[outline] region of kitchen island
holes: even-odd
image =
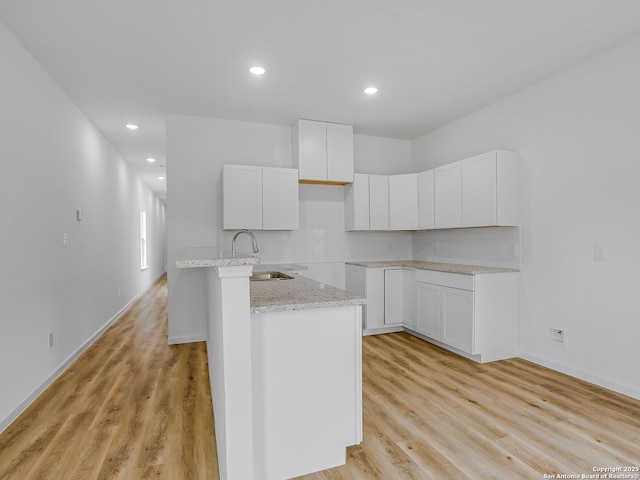
[[[285,479],[344,464],[346,460],[346,447],[360,442],[362,437],[361,340],[363,297],[295,275],[286,280],[250,281],[253,267],[260,260],[248,255],[233,255],[216,247],[186,250],[176,264],[177,268],[207,268],[209,312],[207,344],[220,478],[232,480]]]

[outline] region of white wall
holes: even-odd
[[[354,172],[361,173],[387,175],[410,173],[412,170],[412,150],[413,146],[412,142],[404,140],[356,134],[354,136]]]
[[[521,293],[520,348],[524,357],[640,398],[640,320],[640,284],[637,273],[640,268],[640,223],[638,219],[640,167],[639,155],[640,121],[640,38],[607,52],[416,140],[413,151],[415,170],[426,169],[497,148],[519,151],[523,159],[521,182]],[[565,349],[546,339],[550,326],[565,329],[568,341]],[[594,261],[593,252],[595,244],[606,246],[606,262]],[[430,250],[424,243],[431,237],[417,236],[415,249],[424,253]],[[509,244],[508,232],[496,242]],[[473,247],[460,244],[457,248],[470,251]],[[440,233],[439,242],[446,241],[447,233]]]
[[[6,427],[99,331],[116,318],[127,303],[148,287],[164,270],[165,254],[164,204],[130,172],[126,163],[43,69],[0,22],[0,154],[1,160],[0,191],[0,250],[2,254],[0,279],[0,432]],[[149,268],[141,273],[139,254],[139,211],[142,207],[147,210],[149,226]],[[62,232],[69,233],[69,247],[62,247]],[[84,221],[76,221],[76,209],[84,210]],[[48,347],[48,334],[54,333],[53,348]]]
[[[222,225],[221,173],[224,164],[238,164],[292,167],[291,127],[196,117],[172,116],[167,119],[168,189],[168,243],[169,329],[170,341],[176,343],[204,339],[206,331],[206,313],[205,274],[198,269],[179,270],[175,268],[175,261],[181,250],[194,246],[217,245],[230,246],[234,232],[223,232]],[[344,232],[344,187],[322,185],[300,185],[300,229],[289,232],[255,232],[261,251],[261,263],[301,263],[309,267],[307,274],[311,277],[339,287],[344,285],[344,261],[352,259],[376,259],[407,258],[411,256],[411,234],[404,232]],[[407,141],[359,135],[354,135],[355,169],[359,172],[392,173],[398,169],[405,171],[411,167],[411,142]],[[237,245],[239,251],[251,252],[248,236],[240,236]]]

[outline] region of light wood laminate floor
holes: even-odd
[[[594,467],[640,467],[640,402],[518,359],[479,365],[409,335],[400,333],[363,338],[364,442],[348,449],[347,465],[299,478],[310,479],[541,479],[546,474],[594,474]],[[167,346],[166,279],[162,279],[86,352],[43,395],[0,436],[0,479],[173,479],[218,479],[211,401],[204,343]]]

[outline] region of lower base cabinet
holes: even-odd
[[[515,272],[468,275],[455,274],[422,270],[417,270],[416,275],[416,315],[417,319],[414,332],[445,347],[466,355],[481,363],[509,358],[516,356],[519,307],[519,273]]]
[[[416,281],[416,315],[415,330],[420,333],[438,340],[442,338],[441,317],[441,287],[424,282]]]
[[[371,268],[346,264],[346,290],[367,297],[367,304],[364,309],[364,334],[378,334],[404,330],[482,363],[516,356],[519,308],[519,272],[492,273],[471,275],[417,269],[389,268]]]
[[[414,322],[414,294],[415,272],[411,269],[384,269],[384,326],[412,326]]]
[[[460,278],[453,273],[446,276],[438,275],[433,278],[427,273],[419,272],[418,277],[421,281],[416,281],[416,288],[418,295],[417,315],[418,319],[415,329],[417,332],[444,343],[471,355],[476,354],[474,343],[474,304],[473,277],[467,276]],[[465,285],[468,289],[456,288],[448,286],[452,284]]]

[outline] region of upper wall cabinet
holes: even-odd
[[[434,170],[428,170],[417,174],[418,192],[418,229],[422,230],[435,228],[435,203],[434,180]]]
[[[416,174],[389,175],[355,174],[354,185],[345,187],[345,230],[418,230],[518,225],[518,176],[520,157],[514,152],[497,150]]]
[[[416,230],[418,227],[418,178],[417,174],[389,175],[389,228],[392,230]]]
[[[262,167],[238,165],[224,165],[223,170],[223,229],[262,229]]]
[[[296,169],[235,165],[224,165],[223,174],[223,229],[285,230],[293,230],[298,228],[298,173]]]
[[[488,153],[463,160],[461,169],[462,207],[462,227],[490,226],[518,226],[518,155],[512,152],[496,150]]]
[[[345,185],[345,231],[351,231],[370,230],[370,210],[369,175],[355,173],[353,183],[349,185]]]
[[[292,152],[294,165],[298,166],[300,183],[343,184],[352,183],[354,178],[353,135],[353,126],[316,121],[299,119],[293,126],[292,135]]]
[[[299,203],[298,174],[297,169],[283,168],[262,168],[263,194],[263,204],[262,208],[263,212],[263,230],[294,230],[299,228]]]
[[[436,229],[445,228],[458,228],[462,226],[461,202],[461,162],[459,161],[439,167],[434,170],[434,176],[435,216],[434,223]]]
[[[385,175],[369,175],[369,200],[370,230],[389,230],[390,223],[389,220],[389,177]]]

